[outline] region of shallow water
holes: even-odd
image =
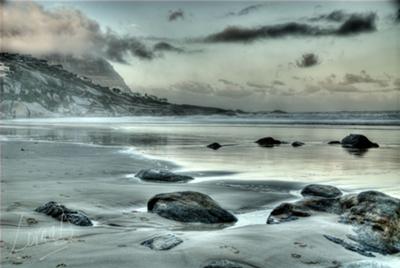
[[[61,120],[13,121],[3,122],[0,132],[3,139],[8,139],[58,141],[90,144],[127,146],[118,152],[128,154],[142,152],[148,157],[175,162],[180,166],[179,170],[197,177],[195,181],[219,179],[277,180],[298,181],[307,183],[316,182],[332,184],[349,191],[371,189],[378,190],[400,197],[400,126],[320,125],[275,125],[259,122],[230,121],[222,124],[212,120],[193,123],[186,121],[163,121],[159,119],[133,120],[110,119],[106,121],[96,120],[89,120],[77,122]],[[373,141],[380,144],[380,148],[359,152],[350,152],[339,146],[327,145],[329,140],[339,140],[351,133],[364,134]],[[297,140],[307,143],[304,147],[294,148],[289,144],[269,148],[258,147],[253,141],[266,136],[271,136],[277,139],[290,142]],[[206,145],[213,142],[218,142],[226,146],[216,151],[208,149]]]

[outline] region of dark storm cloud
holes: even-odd
[[[367,14],[353,14],[337,28],[316,26],[308,24],[294,22],[251,28],[247,28],[235,26],[229,26],[222,31],[208,36],[203,40],[207,42],[251,42],[260,39],[271,39],[282,38],[290,36],[315,37],[322,36],[343,36],[354,35],[367,32],[371,32],[376,30],[375,23],[376,17],[376,13],[369,13]]]
[[[117,34],[109,33],[102,38],[104,41],[104,56],[109,59],[121,63],[127,63],[126,57],[130,54],[139,58],[149,60],[154,58],[153,52],[146,47],[143,43],[136,39],[132,37],[122,37],[115,35]]]
[[[335,10],[330,13],[320,15],[309,19],[309,21],[321,21],[321,20],[333,22],[341,22],[348,18],[350,16],[342,10]]]
[[[158,42],[153,46],[153,50],[156,51],[167,51],[181,53],[185,52],[184,48],[176,47],[166,42]]]
[[[302,55],[301,59],[296,61],[297,66],[303,68],[311,67],[319,64],[320,62],[320,61],[317,55],[313,53],[307,53]]]
[[[173,10],[169,11],[168,18],[168,19],[170,22],[175,21],[179,19],[184,19],[184,11],[181,9],[177,9],[179,10]]]
[[[228,16],[242,16],[247,15],[258,10],[264,6],[266,5],[264,4],[254,4],[256,5],[251,5],[246,7],[242,9],[237,12],[231,12],[226,15]]]

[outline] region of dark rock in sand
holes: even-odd
[[[145,170],[140,170],[135,176],[145,181],[160,182],[185,182],[189,181],[194,179],[193,178],[189,176],[181,175],[176,174],[167,170],[147,169]]]
[[[359,227],[356,230],[358,237],[357,241],[365,246],[372,247],[378,252],[391,254],[400,252],[400,200],[377,191],[367,191],[359,193],[358,195],[353,195],[345,199],[341,198],[341,204],[345,212],[341,216],[341,222],[354,224]]]
[[[339,214],[341,211],[339,204],[339,198],[329,198],[317,197],[313,197],[311,198],[306,198],[297,202],[296,204],[300,206],[305,207],[314,211],[325,212],[337,214]]]
[[[173,234],[166,234],[168,235],[157,236],[142,242],[141,245],[148,247],[151,249],[156,250],[168,250],[175,247],[183,242],[183,240]]]
[[[90,219],[82,212],[69,209],[64,206],[53,201],[51,201],[35,209],[36,212],[43,213],[56,219],[60,221],[72,223],[72,224],[80,226],[91,226],[93,225]]]
[[[311,211],[307,208],[306,207],[295,204],[289,203],[283,203],[273,209],[269,216],[267,220],[267,224],[274,224],[279,223],[296,220],[300,217],[306,217],[311,216]]]
[[[299,147],[304,145],[305,143],[298,141],[296,141],[291,144],[293,147]]]
[[[329,145],[339,145],[342,143],[339,141],[335,141],[337,140],[328,142]]]
[[[262,138],[256,141],[256,142],[259,146],[266,147],[272,147],[276,145],[280,145],[282,142],[271,137],[265,137],[263,138]]]
[[[212,150],[217,150],[223,146],[218,143],[212,143],[208,145],[207,148],[214,149]]]
[[[376,148],[380,146],[376,143],[371,142],[366,136],[357,134],[350,134],[342,139],[341,143],[343,147],[347,148],[360,149]]]
[[[237,221],[237,218],[233,215],[219,206],[213,199],[206,195],[198,192],[185,191],[183,192],[177,192],[158,194],[149,200],[147,206],[149,212],[157,213],[158,215],[168,219],[183,222],[196,222],[213,224],[211,223],[232,223]]]
[[[335,187],[326,185],[314,185],[307,185],[302,191],[302,194],[305,198],[294,203],[284,203],[280,205],[273,210],[268,218],[267,223],[279,223],[291,220],[295,220],[299,217],[310,216],[312,212],[321,211],[340,215],[340,222],[354,225],[356,236],[347,236],[357,244],[349,243],[339,239],[331,238],[327,238],[336,243],[340,244],[346,248],[367,256],[372,252],[376,252],[382,254],[394,254],[400,252],[400,200],[377,191],[367,191],[356,194],[351,194],[343,196],[340,190]]]
[[[211,260],[206,263],[202,268],[258,268],[252,265],[236,261],[227,259],[214,259],[216,260]]]
[[[366,250],[366,249],[358,244],[347,242],[345,240],[332,236],[328,235],[324,235],[325,238],[332,242],[340,245],[347,249],[358,253],[361,255],[368,257],[375,257],[375,255],[374,255]]]
[[[342,195],[342,192],[337,188],[333,186],[328,185],[316,184],[312,184],[308,185],[302,189],[301,194],[306,197],[308,196],[317,197],[330,198],[334,198],[338,197]]]

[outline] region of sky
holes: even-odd
[[[171,102],[192,104],[250,111],[267,111],[279,109],[289,111],[396,110],[400,110],[400,6],[398,1],[266,1],[262,2],[236,1],[163,1],[159,2],[117,1],[41,1],[33,2],[9,1],[2,5],[2,50],[40,55],[49,53],[71,54],[77,57],[87,54],[93,54],[107,59],[132,90],[167,98]]]

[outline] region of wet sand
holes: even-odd
[[[225,180],[214,180],[184,184],[167,184],[142,182],[131,176],[142,168],[166,166],[173,170],[179,168],[171,163],[145,157],[121,154],[122,146],[94,146],[55,142],[15,141],[1,141],[1,267],[10,267],[60,267],[203,267],[213,260],[224,259],[238,262],[244,267],[345,267],[350,263],[361,261],[371,262],[371,259],[347,250],[325,239],[322,234],[329,234],[344,238],[346,234],[352,233],[351,226],[337,223],[337,217],[332,215],[322,215],[279,225],[265,225],[269,210],[282,201],[297,199],[298,191],[306,184],[292,181],[230,181],[228,172]],[[184,224],[162,218],[146,211],[147,200],[155,194],[183,190],[198,191],[209,195],[223,207],[237,216],[240,220],[234,225],[218,225]],[[84,211],[96,224],[92,227],[81,227],[59,222],[47,216],[34,212],[35,207],[52,200],[59,202],[71,208]],[[185,242],[167,251],[154,251],[139,244],[154,235],[173,233]],[[398,257],[380,256],[373,261],[395,267]],[[214,176],[212,172],[202,176]]]

